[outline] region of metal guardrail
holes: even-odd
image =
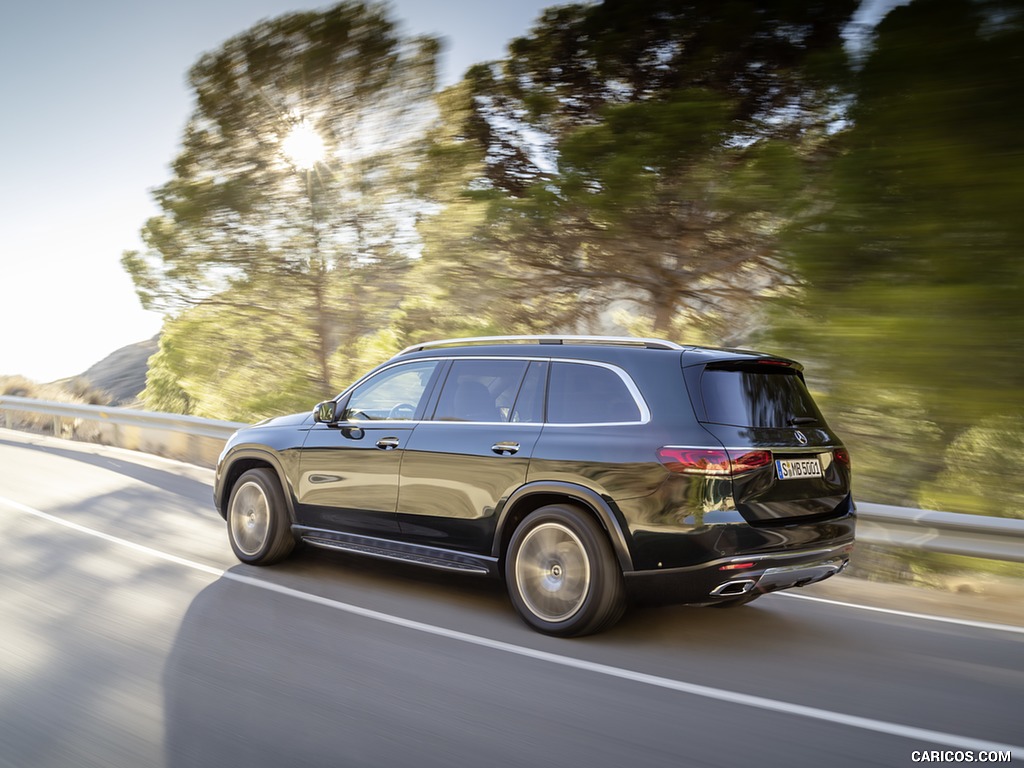
[[[858,502],[857,541],[871,544],[1024,563],[1024,520],[905,508],[862,502]],[[64,419],[122,426],[143,432],[145,436],[120,434],[116,429],[108,437],[112,443],[166,455],[183,454],[184,459],[209,464],[214,459],[229,436],[244,424],[180,415],[143,411],[126,408],[72,404],[0,395],[1,424],[9,428],[15,425],[14,412],[30,413],[53,417],[53,434],[62,435]],[[168,448],[167,443],[161,436],[169,433],[183,435],[191,442],[184,450]],[[206,441],[205,450],[201,450],[191,443],[196,438]]]
[[[21,424],[17,414],[41,415],[51,419],[47,426],[53,435],[84,439],[159,454],[206,466],[212,466],[229,436],[244,424],[235,422],[219,421],[192,416],[144,411],[121,407],[111,407],[38,400],[12,396],[0,396],[0,426],[17,429]],[[83,430],[83,423],[94,426],[91,431]]]
[[[20,411],[51,416],[58,418],[69,418],[172,431],[225,440],[235,431],[246,424],[234,422],[211,420],[193,416],[144,411],[121,407],[113,407],[66,403],[11,396],[0,396],[0,408],[5,414],[4,424],[8,425],[8,413]]]
[[[991,517],[968,514],[905,508],[857,501],[858,518],[857,527],[857,540],[864,543],[1006,561],[1024,563],[1024,519]]]

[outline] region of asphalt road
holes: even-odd
[[[1024,669],[1024,628],[949,622],[774,595],[732,612],[682,607],[633,609],[615,629],[595,637],[565,641],[534,634],[518,620],[498,583],[308,549],[282,565],[261,570],[236,563],[211,500],[212,472],[139,454],[0,431],[0,767],[267,766],[725,766],[905,766],[924,756],[980,761],[1011,749],[1015,763],[1024,758]]]

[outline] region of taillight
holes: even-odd
[[[732,470],[734,475],[740,474],[769,465],[773,462],[773,457],[770,451],[757,450],[743,453],[738,456],[734,452],[730,452],[730,456],[732,461]]]
[[[847,467],[851,467],[851,458],[847,450],[843,448],[839,448],[834,450],[833,454],[836,461],[841,464],[845,465]]]
[[[745,473],[771,464],[773,459],[771,451],[746,451],[677,447],[663,447],[658,450],[659,460],[672,472],[726,477]]]

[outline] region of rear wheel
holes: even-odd
[[[291,532],[290,522],[282,489],[276,475],[268,468],[257,468],[248,471],[241,475],[232,490],[228,505],[227,522],[230,545],[240,561],[254,565],[270,565],[286,558],[296,545]]]
[[[567,505],[551,505],[539,509],[527,516],[513,534],[505,559],[506,584],[512,602],[526,623],[542,633],[563,637],[590,634],[609,627],[621,617],[625,607],[625,594],[622,575],[607,537],[595,520],[579,508]]]

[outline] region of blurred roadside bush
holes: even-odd
[[[845,124],[830,140],[830,157],[815,179],[819,202],[786,232],[789,250],[804,279],[799,300],[780,305],[771,323],[775,341],[805,362],[831,422],[852,448],[857,497],[876,502],[961,512],[1020,517],[1024,508],[1024,476],[1014,466],[1022,446],[1024,397],[1024,199],[1024,4],[997,0],[918,0],[891,10],[876,28],[874,41],[850,76],[850,101]]]

